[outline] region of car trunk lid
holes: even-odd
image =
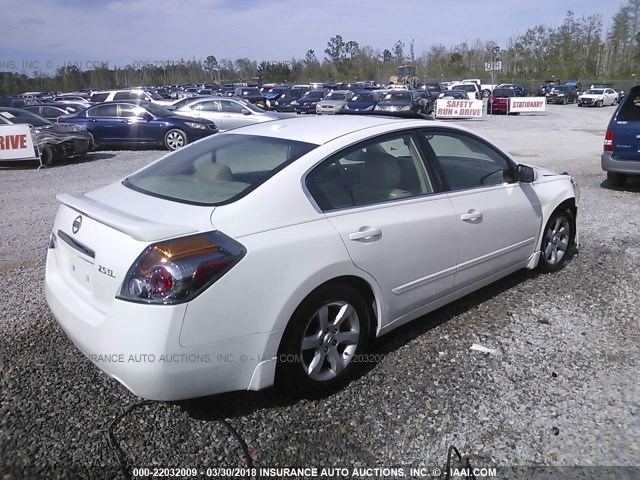
[[[149,244],[166,239],[213,230],[210,218],[213,208],[181,204],[152,197],[129,189],[119,183],[87,194],[61,194],[56,197],[62,204],[58,211],[52,232],[55,237],[55,248],[49,250],[49,254],[54,256],[60,277],[77,295],[105,314],[120,291],[123,280],[132,264]]]

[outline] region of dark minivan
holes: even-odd
[[[603,170],[607,172],[607,180],[610,185],[615,186],[623,185],[629,175],[640,175],[640,86],[634,86],[623,99],[613,114],[606,131],[603,152],[601,156],[601,165]]]

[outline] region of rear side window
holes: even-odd
[[[117,117],[117,104],[106,104],[102,105],[89,109],[86,113],[88,117]]]
[[[215,136],[177,151],[124,180],[124,185],[144,193],[180,202],[201,205],[220,205],[235,201],[259,186],[284,167],[314,149],[318,145],[291,140],[261,136],[243,135],[223,135]]]
[[[107,98],[109,94],[110,93],[96,93],[91,96],[90,101],[94,103],[104,102]]]
[[[624,101],[617,116],[617,121],[640,121],[640,88],[632,88],[627,96]]]
[[[327,211],[354,206],[361,206],[407,198],[434,192],[434,187],[430,177],[424,167],[423,161],[410,133],[403,136],[362,144],[345,152],[316,168],[307,178],[307,187],[321,209]]]

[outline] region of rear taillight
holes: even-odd
[[[194,298],[229,271],[246,253],[245,248],[239,243],[220,232],[216,231],[175,239],[153,244],[146,248],[129,270],[125,278],[118,299],[144,303],[163,304],[174,304],[189,301]]]
[[[604,151],[607,152],[612,152],[613,150],[613,144],[614,138],[613,131],[611,130],[607,130],[604,141]]]

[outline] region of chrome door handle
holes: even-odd
[[[381,237],[382,233],[380,229],[374,228],[369,228],[371,229],[362,230],[355,232],[349,234],[349,239],[353,241],[366,240],[370,240]]]
[[[478,221],[483,219],[483,214],[484,213],[473,210],[471,210],[467,213],[460,216],[461,220],[466,222],[473,223],[477,222],[480,223]]]

